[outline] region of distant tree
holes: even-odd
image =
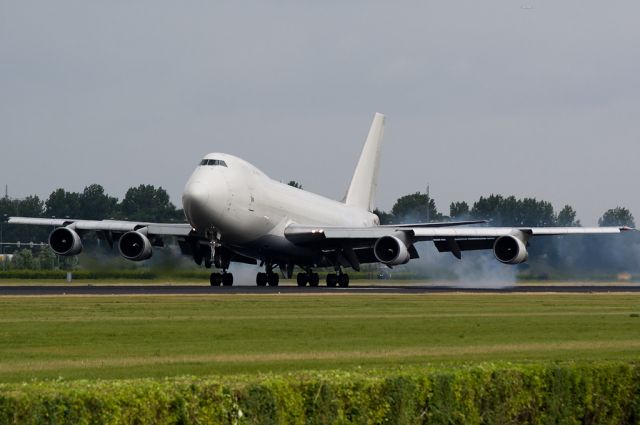
[[[380,221],[380,225],[390,224],[393,222],[393,218],[392,214],[386,212],[378,209],[373,210],[373,214],[377,215]]]
[[[565,205],[564,207],[558,214],[555,221],[557,226],[564,227],[580,227],[581,225],[580,221],[576,219],[576,213],[574,209],[569,205]]]
[[[38,196],[28,196],[21,200],[14,200],[14,202],[17,206],[16,211],[16,215],[32,217],[42,217],[44,210],[44,202],[40,200]]]
[[[552,226],[556,219],[554,213],[553,207],[549,202],[543,201],[539,201],[534,198],[528,198],[518,199],[513,196],[505,197],[493,194],[487,197],[481,197],[473,206],[471,210],[471,217],[478,219],[484,219],[491,220],[493,225],[504,226]]]
[[[493,220],[493,224],[502,225],[502,216],[501,211],[504,207],[504,198],[500,195],[491,194],[489,197],[480,197],[479,200],[474,203],[470,213],[473,218],[484,220]]]
[[[47,246],[42,249],[38,255],[37,260],[38,260],[39,268],[43,270],[50,270],[55,269],[56,257],[52,250]]]
[[[106,195],[102,186],[98,184],[93,184],[84,188],[83,193],[79,195],[79,202],[82,215],[77,218],[97,220],[113,217],[117,210],[118,200],[117,198]]]
[[[552,204],[546,201],[539,201],[534,198],[524,198],[516,202],[516,208],[515,225],[524,226],[548,227],[555,225],[555,217]]]
[[[70,271],[76,269],[79,263],[78,256],[61,256],[63,257],[58,257],[59,267],[61,270]]]
[[[45,217],[67,218],[65,217],[74,218],[81,218],[81,205],[80,194],[76,192],[67,192],[64,188],[60,188],[51,193],[45,204]]]
[[[634,218],[630,211],[626,208],[618,206],[616,208],[607,210],[599,220],[598,222],[599,226],[624,226],[635,227],[635,223]]]
[[[15,199],[4,197],[0,200],[0,220],[6,221],[7,217],[14,216],[41,217],[43,216],[44,203],[36,196],[29,196],[23,199]],[[4,241],[16,242],[19,241],[25,242],[32,241],[36,242],[46,240],[50,229],[37,226],[26,226],[11,224],[3,224],[3,237]]]
[[[15,253],[11,263],[10,262],[12,269],[24,270],[37,269],[37,261],[34,257],[32,252],[28,249],[23,249]]]
[[[288,185],[299,189],[303,189],[302,185],[299,182],[292,180],[288,182]]]
[[[178,213],[175,207],[170,201],[169,195],[162,187],[156,188],[152,185],[140,185],[137,187],[129,189],[121,203],[120,210],[121,217],[131,220],[150,221],[156,221],[158,222],[184,219]]]
[[[463,202],[452,202],[450,205],[450,214],[451,219],[457,219],[466,218],[469,216],[470,210],[469,206],[466,202],[462,201]]]
[[[392,208],[391,213],[392,213],[394,222],[399,223],[434,221],[442,219],[442,215],[438,213],[434,199],[425,194],[418,192],[412,194],[406,195],[398,199]]]

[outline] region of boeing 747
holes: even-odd
[[[380,147],[383,136],[385,116],[376,113],[345,198],[340,202],[275,181],[251,164],[235,156],[221,153],[209,153],[202,159],[185,186],[182,198],[187,224],[177,224],[106,220],[96,221],[88,220],[11,217],[9,223],[54,226],[48,241],[51,248],[58,256],[78,255],[83,250],[82,235],[92,231],[111,245],[117,244],[121,255],[128,260],[141,261],[151,258],[155,247],[162,247],[166,237],[177,237],[182,253],[192,257],[197,264],[221,270],[210,274],[210,285],[233,285],[233,275],[229,271],[232,262],[262,265],[265,271],[256,274],[257,286],[278,286],[279,280],[277,269],[292,279],[295,265],[303,270],[297,274],[297,285],[319,286],[320,276],[313,269],[329,267],[335,271],[326,275],[326,286],[349,286],[349,275],[343,271],[348,268],[359,270],[363,263],[381,263],[390,267],[404,264],[419,257],[414,244],[431,240],[440,252],[450,252],[459,259],[465,250],[491,250],[498,261],[507,264],[524,263],[528,257],[527,246],[534,237],[557,235],[590,234],[613,234],[632,229],[625,227],[498,227],[469,226],[483,221],[381,225],[377,216],[372,213],[377,180]]]

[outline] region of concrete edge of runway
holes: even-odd
[[[214,287],[203,285],[112,285],[102,284],[98,285],[14,285],[0,286],[0,296],[41,296],[72,295],[188,295],[279,294],[396,294],[400,295],[421,294],[454,293],[563,293],[640,293],[640,285],[596,285],[592,284],[580,285],[519,285],[500,287],[478,287],[439,285],[354,285],[347,288],[309,287],[301,287],[289,285],[274,287],[241,286],[221,287]]]

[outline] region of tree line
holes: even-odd
[[[184,222],[184,214],[171,203],[168,193],[161,187],[156,188],[152,185],[141,185],[128,189],[122,201],[107,194],[101,185],[93,184],[84,188],[83,192],[70,192],[61,188],[52,192],[45,201],[30,195],[24,199],[0,198],[0,220],[10,216],[18,216],[90,219],[115,219],[162,222]],[[580,226],[576,211],[569,204],[556,211],[550,202],[533,198],[521,198],[493,194],[485,196],[470,204],[465,201],[458,201],[450,203],[448,214],[439,211],[433,198],[424,193],[416,192],[398,198],[390,211],[375,210],[382,224],[397,224],[435,221],[486,220],[493,226],[534,226],[538,227],[557,226]],[[591,271],[616,272],[622,270],[637,270],[640,251],[640,240],[636,233],[620,237],[596,236],[569,238],[536,238],[529,249],[530,261],[521,268],[531,267],[536,270]],[[2,224],[2,239],[6,242],[46,242],[51,228],[36,226]],[[600,226],[626,226],[635,227],[634,217],[627,208],[618,206],[605,211],[598,221]],[[52,263],[48,254],[36,255],[37,259],[48,266]],[[20,251],[19,247],[5,247],[4,252]],[[301,189],[300,183],[291,180],[290,185]]]
[[[464,201],[451,202],[447,216],[437,209],[435,200],[425,193],[416,192],[399,198],[389,212],[378,210],[373,211],[379,216],[381,224],[398,224],[441,221],[487,220],[489,226],[525,227],[550,227],[557,226],[568,227],[581,226],[574,208],[567,204],[557,212],[550,202],[533,198],[521,198],[493,194],[481,197],[470,205]],[[592,275],[600,273],[640,272],[640,234],[633,232],[614,237],[607,235],[597,235],[562,237],[539,237],[534,239],[529,247],[529,262],[516,267],[521,271],[525,271],[536,276],[563,274],[568,275]],[[624,226],[635,227],[635,221],[631,212],[625,207],[617,206],[603,212],[598,221],[599,226]],[[453,266],[445,257],[429,265],[433,268],[449,268]]]
[[[151,185],[141,185],[129,188],[122,200],[106,194],[103,186],[95,183],[84,188],[82,192],[71,192],[61,188],[52,192],[46,200],[42,200],[36,195],[28,196],[22,199],[16,199],[6,196],[0,199],[0,220],[5,221],[8,217],[17,216],[64,219],[68,218],[94,220],[108,219],[161,222],[184,222],[185,218],[182,210],[177,208],[171,203],[170,198],[165,189]],[[6,242],[42,242],[46,241],[50,230],[39,226],[12,225],[4,223],[2,239]]]
[[[438,211],[435,200],[426,194],[418,192],[400,197],[389,212],[378,210],[373,211],[379,216],[381,224],[397,224],[414,223],[433,221],[488,220],[492,226],[513,226],[550,227],[555,226],[568,227],[581,226],[574,208],[566,204],[560,211],[556,212],[550,202],[533,198],[523,198],[519,199],[514,196],[505,196],[493,194],[481,197],[471,205],[464,201],[452,202],[449,207],[448,215]],[[598,221],[600,226],[624,226],[635,227],[635,221],[633,216],[627,208],[618,206],[604,212]]]

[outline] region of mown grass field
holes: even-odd
[[[0,297],[0,382],[18,382],[32,379],[125,378],[195,375],[222,375],[329,369],[364,370],[436,365],[452,366],[485,361],[537,362],[546,361],[640,361],[640,294],[448,294],[428,295],[262,295],[70,297]]]

